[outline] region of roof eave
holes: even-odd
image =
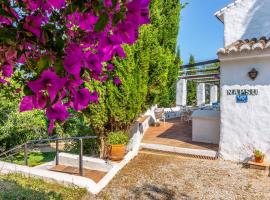
[[[219,21],[223,23],[224,23],[224,15],[225,14],[221,13],[218,12],[214,14]]]

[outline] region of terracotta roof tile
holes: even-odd
[[[220,48],[217,53],[219,54],[217,55],[228,55],[236,53],[253,51],[257,50],[261,50],[270,49],[270,38],[262,37],[259,39],[255,38],[243,40],[239,40],[228,46],[224,48]]]

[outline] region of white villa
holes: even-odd
[[[198,111],[193,112],[193,125],[192,140],[195,134],[195,141],[215,143],[216,139],[219,146],[219,157],[227,160],[242,161],[251,156],[253,148],[259,149],[266,154],[266,158],[270,159],[270,10],[270,0],[236,0],[235,2],[215,13],[215,15],[224,25],[224,47],[219,49],[217,53],[220,63],[220,114],[218,110]],[[186,80],[180,79],[177,86],[177,99],[176,101],[178,106],[186,106]],[[205,103],[205,83],[199,83],[197,89],[197,105],[200,106]],[[210,104],[217,100],[217,86],[212,84]]]

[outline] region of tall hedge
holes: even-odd
[[[151,17],[151,24],[143,26],[140,30],[140,37],[136,44],[132,46],[125,46],[127,58],[123,60],[117,59],[114,61],[115,69],[123,84],[117,87],[112,81],[104,83],[94,83],[89,84],[89,89],[95,89],[99,92],[100,98],[99,104],[89,106],[89,113],[88,121],[97,134],[103,135],[110,131],[122,129],[126,129],[145,109],[154,104],[158,104],[161,106],[173,106],[175,102],[175,89],[176,81],[180,64],[180,60],[176,55],[176,42],[178,31],[180,10],[182,6],[178,0],[152,0],[150,5]]]

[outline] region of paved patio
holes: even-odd
[[[153,126],[149,128],[145,134],[142,142],[148,144],[157,144],[169,146],[185,148],[203,150],[212,150],[217,151],[218,149],[218,145],[213,144],[209,144],[194,142],[192,140],[192,127],[191,123],[189,124],[180,120],[180,118],[177,118],[166,121],[165,125],[165,127],[163,123],[160,123],[160,126],[155,127]]]

